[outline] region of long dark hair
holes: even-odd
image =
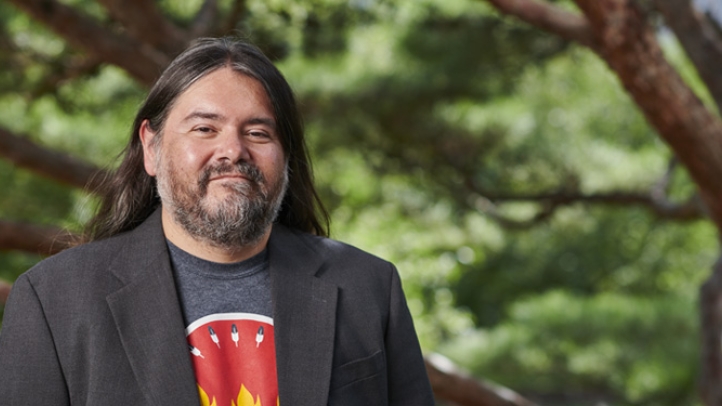
[[[130,140],[123,153],[123,159],[117,170],[110,175],[100,188],[101,202],[96,216],[86,226],[86,239],[91,240],[106,238],[133,229],[147,218],[160,204],[154,179],[145,172],[143,161],[143,150],[139,135],[140,126],[147,119],[152,130],[161,136],[164,123],[174,103],[181,94],[197,80],[222,67],[229,67],[240,73],[256,79],[264,86],[272,105],[283,149],[288,161],[289,186],[276,222],[303,231],[328,237],[329,227],[329,217],[314,187],[311,164],[305,141],[302,121],[290,86],[274,65],[258,48],[244,41],[228,38],[205,38],[196,41],[172,62],[153,86],[135,118]]]

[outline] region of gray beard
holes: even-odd
[[[205,168],[195,186],[177,182],[172,169],[159,162],[157,181],[158,194],[164,207],[168,208],[174,220],[189,234],[196,239],[224,249],[235,249],[251,245],[259,242],[278,215],[287,189],[288,179],[287,167],[284,171],[282,179],[272,185],[273,189],[269,190],[261,172],[252,164],[241,162],[235,165],[223,164]],[[222,185],[232,191],[213,207],[207,207],[207,188],[211,175],[223,173],[241,173],[247,178],[247,182]]]

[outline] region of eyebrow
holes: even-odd
[[[216,121],[224,121],[226,117],[221,114],[203,111],[194,111],[185,117],[181,122],[187,122],[196,119],[206,119]],[[260,124],[269,126],[275,130],[276,128],[276,121],[274,118],[266,117],[254,117],[246,121],[246,124]]]
[[[276,128],[276,120],[272,118],[262,117],[255,117],[245,122],[248,124],[260,124],[268,126],[275,130]]]
[[[215,121],[222,121],[224,118],[224,116],[220,114],[210,112],[200,111],[194,111],[185,117],[181,122],[185,122],[200,118],[201,119],[207,119]]]

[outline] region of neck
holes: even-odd
[[[167,239],[176,246],[190,254],[208,261],[220,263],[228,263],[239,262],[250,258],[259,253],[266,247],[271,231],[270,225],[266,232],[258,242],[245,246],[228,248],[214,245],[207,241],[198,239],[186,232],[179,224],[175,222],[170,212],[162,207],[162,224],[164,233]]]

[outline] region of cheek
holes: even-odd
[[[204,165],[204,157],[202,153],[196,149],[180,143],[172,145],[167,145],[162,154],[158,171],[165,174],[168,177],[174,179],[174,182],[182,184],[195,184],[199,177]]]
[[[211,154],[206,152],[197,146],[186,144],[182,145],[178,145],[173,157],[174,161],[174,165],[181,173],[192,173],[201,170],[209,161]]]
[[[272,154],[274,155],[268,159],[269,166],[268,170],[273,173],[275,179],[280,179],[283,175],[283,173],[286,169],[286,163],[285,158],[282,152]]]
[[[258,146],[253,146],[249,151],[252,158],[252,163],[260,169],[266,179],[270,180],[279,178],[282,172],[285,168],[285,158],[281,148],[273,145],[266,144]]]

